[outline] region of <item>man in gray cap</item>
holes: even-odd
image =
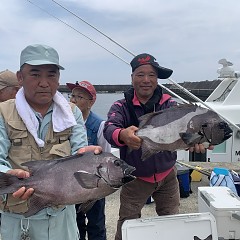
[[[24,170],[21,164],[32,160],[42,160],[46,159],[50,160],[71,155],[83,151],[93,151],[98,154],[101,150],[101,147],[91,146],[87,146],[87,138],[84,123],[81,112],[76,106],[70,105],[66,99],[57,90],[59,85],[60,69],[64,69],[59,63],[59,57],[56,50],[48,46],[36,44],[28,46],[21,52],[20,63],[20,69],[17,73],[19,84],[23,87],[17,92],[16,98],[0,103],[0,171],[14,175],[20,178],[25,178],[30,176],[29,172]],[[28,210],[28,203],[29,199],[34,192],[34,189],[22,187],[12,194],[7,194],[0,204],[2,210],[1,229],[1,235],[2,239],[7,240],[32,239],[37,240],[75,240],[79,239],[79,235],[76,220],[75,205],[61,206],[54,208],[45,208],[34,215],[26,218],[22,214]]]
[[[16,94],[19,89],[19,84],[17,79],[16,74],[8,70],[3,70],[5,71],[0,72],[0,102],[6,101],[6,100],[15,98]]]

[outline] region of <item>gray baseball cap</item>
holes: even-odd
[[[24,64],[26,63],[30,65],[38,65],[53,64],[58,66],[60,68],[58,69],[64,70],[64,69],[59,63],[59,56],[57,52],[54,48],[44,45],[38,44],[34,44],[36,45],[30,45],[26,47],[26,48],[22,50],[20,58],[20,67]]]

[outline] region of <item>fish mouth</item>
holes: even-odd
[[[136,177],[132,175],[128,175],[128,176],[123,177],[121,181],[121,184],[117,185],[110,185],[111,187],[115,189],[119,189],[122,185],[130,182],[136,179]]]
[[[104,180],[106,183],[107,184],[111,187],[115,189],[119,189],[122,185],[131,181],[135,179],[136,177],[130,174],[132,173],[132,172],[136,170],[136,168],[128,165],[126,166],[122,166],[123,174],[124,177],[121,180],[118,184],[110,184],[108,180],[107,181],[106,176],[103,176],[105,175],[101,173],[101,168],[98,168],[98,171],[96,175],[100,178]],[[109,173],[108,176],[109,178]]]
[[[126,177],[122,178],[122,183],[125,184],[130,182],[134,180],[135,178],[136,180],[136,177],[132,175],[128,175],[130,176],[124,176]]]
[[[220,122],[219,124],[219,128],[224,130],[224,137],[223,139],[224,141],[230,138],[231,136],[232,138],[232,133],[233,133],[232,129],[228,126],[228,124],[224,122]]]
[[[125,168],[123,172],[124,173],[124,177],[122,179],[122,183],[125,184],[130,182],[134,180],[136,177],[134,175],[130,174],[137,169],[136,168],[131,166],[129,166]]]
[[[128,166],[124,168],[123,171],[124,176],[128,177],[129,176],[130,176],[132,172],[136,170],[136,168],[132,166]]]

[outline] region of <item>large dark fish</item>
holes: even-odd
[[[109,153],[103,153],[96,155],[92,152],[88,152],[80,155],[76,155],[56,160],[49,160],[33,161],[27,162],[21,165],[28,167],[31,174],[30,178],[20,179],[10,174],[0,173],[0,194],[13,193],[21,187],[34,188],[34,192],[28,201],[28,211],[22,214],[26,217],[28,217],[36,213],[46,207],[52,207],[62,205],[67,205],[92,202],[105,197],[114,192],[128,180],[132,180],[131,175],[135,168],[127,164],[122,160]]]
[[[170,151],[181,150],[185,149],[200,143],[205,144],[205,146],[213,145],[217,145],[223,142],[232,136],[232,131],[226,122],[219,117],[220,116],[213,111],[193,104],[181,104],[161,111],[144,115],[139,118],[140,123],[138,131],[136,133],[142,140],[142,161],[148,158],[153,154],[157,153],[164,150]]]

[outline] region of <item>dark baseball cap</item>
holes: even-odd
[[[153,56],[147,53],[143,53],[134,57],[130,64],[132,68],[132,72],[133,72],[139,67],[143,65],[149,64],[152,65],[157,71],[159,80],[160,79],[164,79],[168,78],[172,75],[173,71],[173,70],[167,68],[161,67]]]

